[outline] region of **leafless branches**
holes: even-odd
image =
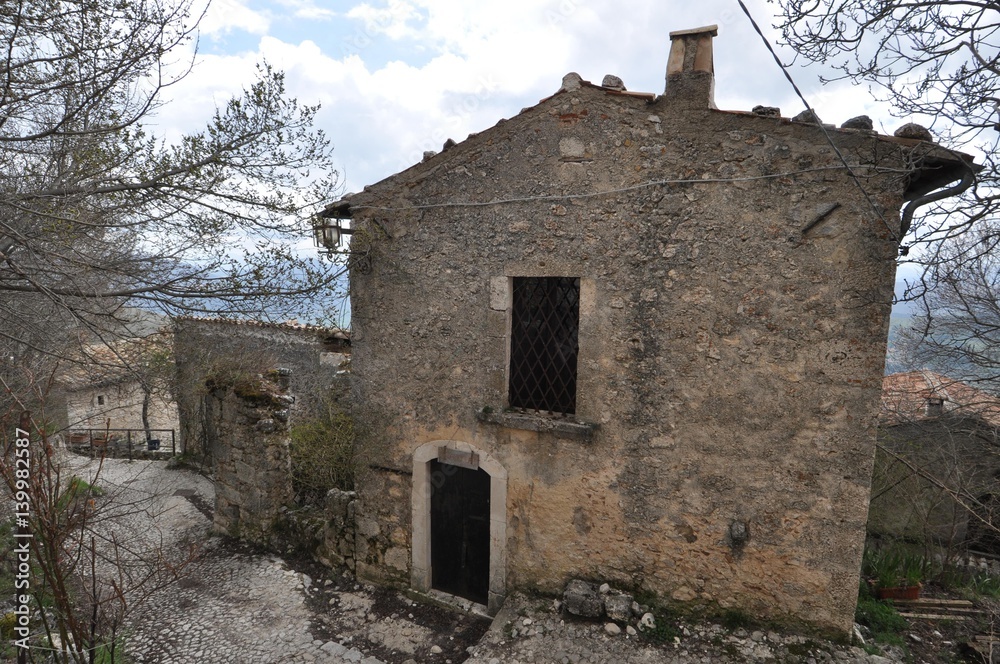
[[[924,207],[905,241],[917,249],[910,253],[910,261],[930,267],[960,256],[942,254],[951,241],[973,231],[993,238],[989,243],[966,245],[966,256],[973,258],[988,252],[996,241],[996,229],[990,223],[1000,207],[1000,167],[996,160],[1000,121],[1000,3],[982,0],[909,2],[903,1],[877,2],[873,0],[777,0],[781,11],[777,22],[786,43],[806,59],[834,66],[843,78],[869,86],[877,96],[890,103],[897,114],[931,126],[941,145],[976,153],[984,168],[978,175],[976,184],[959,198]],[[934,284],[931,274],[912,287],[910,295],[917,298]]]
[[[64,358],[81,339],[109,342],[123,333],[124,305],[168,313],[268,316],[278,320],[324,309],[324,298],[336,291],[343,268],[293,250],[290,244],[309,235],[309,214],[334,194],[336,179],[328,139],[312,126],[318,107],[299,104],[285,94],[283,75],[262,63],[241,94],[216,109],[205,108],[206,128],[183,136],[171,146],[145,128],[166,103],[165,92],[184,78],[193,68],[199,15],[192,13],[193,0],[17,0],[0,5],[0,190],[0,374],[47,358]]]

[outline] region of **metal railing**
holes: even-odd
[[[149,429],[150,438],[146,437],[147,429],[121,428],[89,428],[85,429],[70,429],[66,431],[66,440],[69,448],[87,445],[92,453],[100,450],[108,453],[113,451],[115,456],[124,456],[132,460],[134,449],[144,449],[148,452],[160,451],[164,438],[157,437],[156,434],[169,433],[170,439],[170,455],[174,456],[176,452],[176,433],[174,429]]]

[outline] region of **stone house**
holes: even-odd
[[[133,429],[133,442],[140,442],[144,428],[143,409],[154,438],[164,438],[167,446],[178,427],[177,405],[161,377],[150,371],[150,361],[157,362],[159,357],[166,364],[171,352],[172,336],[168,331],[159,331],[143,337],[125,339],[109,344],[85,344],[79,356],[59,371],[52,397],[52,412],[59,430],[100,432],[109,429]],[[115,436],[125,439],[125,433],[117,432]]]
[[[346,381],[350,360],[350,338],[342,330],[301,324],[291,320],[283,323],[180,317],[174,320],[178,408],[180,412],[180,447],[188,456],[210,468],[219,451],[230,444],[219,432],[232,428],[231,413],[223,405],[223,396],[234,381],[279,369],[286,375],[288,392],[296,398],[293,411],[296,417],[303,418],[327,395],[340,377]],[[223,388],[213,391],[212,385]]]
[[[992,525],[1000,526],[1000,421],[1000,399],[974,387],[931,371],[921,370],[885,376],[879,427],[879,447],[876,456],[868,529],[873,536],[940,545],[946,552],[959,553],[967,550],[1000,554],[1000,538]]]
[[[403,171],[329,206],[322,216],[337,225],[350,224],[353,368],[357,415],[371,434],[358,445],[368,476],[359,483],[357,566],[359,576],[497,610],[512,588],[557,593],[571,577],[604,581],[678,602],[808,622],[818,628],[846,632],[852,625],[863,543],[902,203],[961,177],[970,168],[964,160],[927,142],[783,119],[775,108],[740,113],[715,108],[712,43],[716,28],[673,32],[664,94],[629,92],[616,76],[597,86],[569,73],[554,96]]]

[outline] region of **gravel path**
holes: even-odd
[[[307,606],[303,575],[291,569],[283,560],[273,555],[235,552],[219,538],[210,537],[211,507],[215,502],[212,481],[192,471],[167,468],[165,462],[106,460],[96,481],[111,499],[115,535],[137,551],[146,550],[149,557],[163,555],[165,563],[183,566],[176,581],[150,595],[136,608],[134,604],[126,648],[136,664],[251,663],[259,664],[297,662],[382,664],[381,660],[335,640],[314,639],[310,629],[315,612]],[[98,465],[77,457],[70,462],[75,474],[92,480]]]
[[[136,664],[277,664],[281,663],[442,664],[553,664],[675,664],[727,662],[773,662],[885,664],[896,660],[868,654],[860,648],[808,640],[800,636],[726,629],[712,624],[681,626],[681,633],[658,643],[644,638],[633,625],[614,626],[567,619],[549,599],[510,597],[500,615],[492,622],[410,599],[393,590],[364,585],[320,567],[299,561],[297,571],[284,560],[211,535],[212,481],[192,471],[168,468],[164,462],[108,460],[95,483],[105,490],[106,508],[115,506],[106,527],[140,556],[162,555],[157,567],[180,570],[175,580],[133,605],[126,648]],[[75,456],[69,461],[73,473],[89,479],[96,471],[96,463]]]

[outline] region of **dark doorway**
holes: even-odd
[[[482,470],[474,470],[432,460],[430,464],[431,493],[431,563],[433,588],[483,604],[488,604],[490,544],[490,475]]]
[[[1000,521],[1000,502],[994,494],[987,494],[980,496],[969,517],[966,542],[968,550],[996,555],[1000,554],[1000,535],[995,528]]]

